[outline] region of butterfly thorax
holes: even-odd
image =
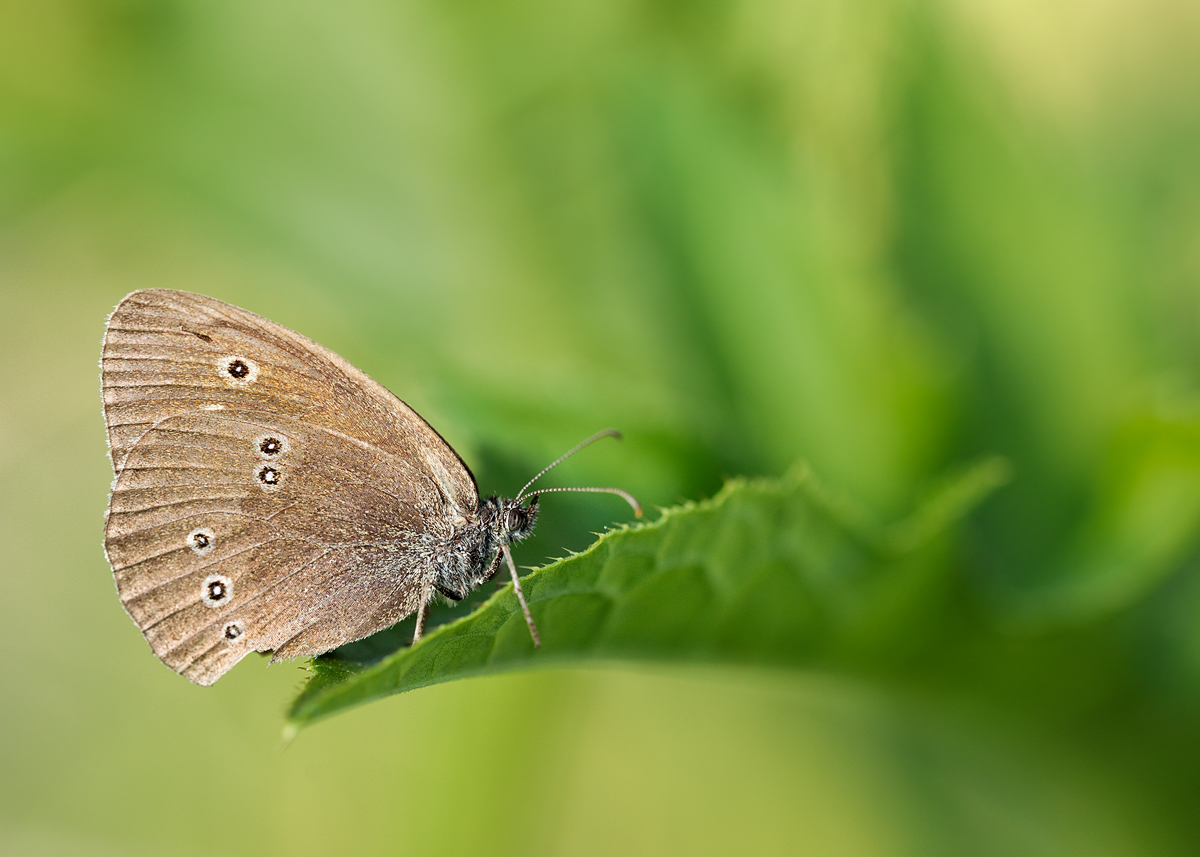
[[[537,495],[524,507],[520,499],[501,499],[493,495],[481,500],[476,513],[454,540],[458,549],[449,551],[437,564],[438,573],[433,585],[441,594],[453,600],[461,600],[492,576],[498,567],[499,552],[503,546],[521,540],[531,535],[538,514]]]

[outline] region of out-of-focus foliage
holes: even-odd
[[[1200,848],[1200,410],[1200,8],[1185,0],[1086,2],[879,0],[510,3],[52,0],[0,3],[0,514],[4,706],[0,710],[0,850],[31,853],[386,853],[398,845],[425,853],[769,853],[805,847],[813,854],[1191,854]],[[99,546],[107,473],[95,369],[104,314],[128,291],[152,285],[201,291],[262,313],[332,347],[415,405],[472,464],[483,491],[510,493],[545,462],[598,428],[620,426],[628,442],[590,449],[552,474],[559,484],[621,484],[651,507],[714,495],[728,476],[777,476],[800,459],[868,526],[902,517],[963,465],[996,454],[1010,462],[1012,479],[945,539],[921,640],[943,640],[916,660],[883,656],[810,674],[544,672],[452,683],[365,707],[302,735],[282,757],[265,752],[296,671],[242,666],[206,692],[160,669],[118,606]],[[609,498],[552,497],[519,560],[528,565],[584,547],[618,514]]]

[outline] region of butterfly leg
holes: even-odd
[[[494,555],[484,575],[479,580],[477,585],[481,585],[489,580],[495,575],[498,570],[502,554],[501,550],[498,549]]]
[[[514,588],[521,606],[531,634],[535,647],[540,649],[540,640],[537,629],[519,582],[517,571],[507,543],[502,548],[505,559],[509,567]]]
[[[426,607],[430,598],[432,590],[432,586],[426,585],[422,590],[421,597],[418,609],[415,629],[412,644],[414,644],[422,637]]]

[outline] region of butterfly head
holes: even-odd
[[[620,496],[629,503],[637,517],[642,517],[642,510],[634,497],[622,489],[607,487],[590,487],[562,486],[537,489],[527,494],[531,486],[546,473],[583,448],[604,437],[621,437],[614,429],[607,429],[596,434],[577,445],[536,474],[512,499],[500,499],[493,495],[481,502],[479,522],[481,530],[489,535],[478,543],[485,554],[492,554],[493,560],[488,572],[473,585],[478,585],[495,573],[500,556],[498,549],[508,544],[522,540],[531,534],[538,516],[538,499],[540,494],[564,492],[609,493]],[[511,568],[511,556],[508,560]]]
[[[531,535],[538,516],[538,498],[535,494],[525,506],[520,499],[497,500],[497,514],[495,518],[494,531],[498,540],[504,543],[511,543],[519,541]]]
[[[490,531],[496,545],[512,543],[522,540],[531,534],[538,516],[538,499],[536,495],[526,501],[515,499],[501,499],[493,495],[482,501],[481,510],[484,527]]]

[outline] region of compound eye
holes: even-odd
[[[521,509],[517,508],[512,508],[507,512],[506,521],[506,529],[510,531],[514,531],[520,528],[524,525],[524,515]]]

